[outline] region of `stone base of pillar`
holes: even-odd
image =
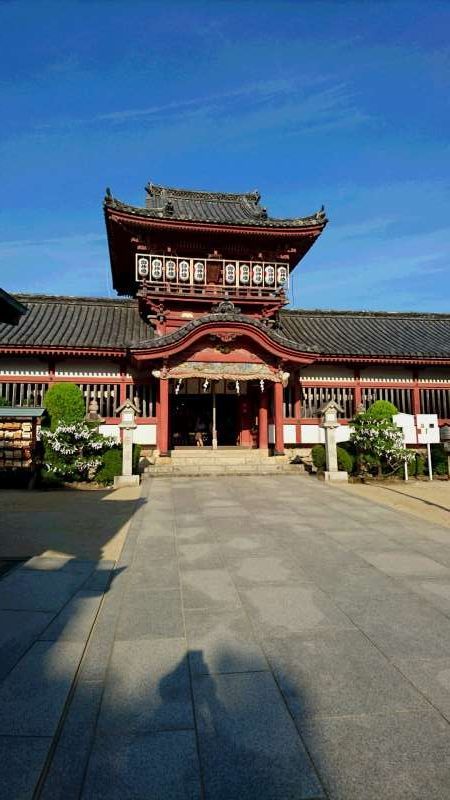
[[[334,471],[330,472],[325,470],[324,475],[325,481],[329,481],[348,482],[348,473],[345,471]]]
[[[140,486],[140,475],[131,475],[129,476],[114,476],[114,489],[120,488],[128,486]]]

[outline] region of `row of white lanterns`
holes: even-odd
[[[288,280],[288,268],[284,265],[265,264],[257,263],[252,265],[245,263],[235,263],[229,262],[224,265],[224,281],[227,286],[235,285],[238,276],[240,284],[260,286],[264,284],[268,286],[283,285]],[[172,281],[179,280],[183,282],[189,282],[191,275],[191,266],[190,261],[183,259],[178,260],[172,259],[166,259],[164,264],[162,258],[157,257],[151,259],[151,269],[149,256],[140,256],[137,260],[137,270],[138,278],[143,279],[150,276],[153,281],[158,282],[162,280],[165,273],[165,280]],[[206,278],[206,264],[202,261],[194,261],[192,271],[192,276],[195,283],[204,283]]]

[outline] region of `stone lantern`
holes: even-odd
[[[114,488],[125,486],[139,485],[140,479],[140,475],[133,475],[132,468],[133,430],[137,428],[135,419],[139,411],[138,407],[128,398],[124,403],[117,408],[117,413],[120,414],[120,419],[119,428],[123,431],[122,446],[123,450],[122,475],[114,477]]]
[[[323,427],[325,436],[326,464],[325,481],[348,481],[348,472],[338,470],[337,449],[335,430],[339,427],[338,416],[338,412],[342,412],[341,408],[335,401],[331,400],[320,409],[322,420],[321,426]]]

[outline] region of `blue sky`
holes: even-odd
[[[146,181],[187,187],[235,191],[259,189],[270,213],[277,216],[307,215],[325,204],[331,224],[294,273],[291,301],[301,307],[450,311],[450,44],[450,2],[356,0],[273,2],[258,0],[160,3],[149,0],[0,1],[0,285],[11,291],[113,296],[101,203],[106,185],[123,201],[142,205]]]

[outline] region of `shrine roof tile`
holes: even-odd
[[[314,227],[322,228],[327,224],[327,220],[323,207],[313,215],[293,218],[275,218],[269,216],[266,209],[259,205],[260,195],[257,191],[246,193],[234,193],[199,191],[160,186],[150,183],[146,187],[147,196],[145,207],[138,207],[124,203],[113,197],[108,188],[105,199],[105,207],[125,212],[137,217],[229,225],[283,228]]]
[[[408,358],[450,359],[450,314],[316,310],[293,309],[280,312],[279,328],[275,330],[258,321],[251,323],[263,327],[268,334],[281,343],[324,356],[346,356]],[[140,316],[137,300],[33,295],[13,295],[26,309],[18,324],[0,323],[0,348],[21,348],[25,347],[105,350],[156,349],[167,337],[155,338],[152,327]],[[249,321],[248,317],[230,315],[230,321]],[[215,313],[203,317],[203,322],[215,321]],[[175,332],[169,336],[183,336],[187,326],[183,331]],[[204,324],[199,318],[194,325]]]
[[[0,324],[0,347],[18,347],[63,348],[107,350],[125,349],[129,342],[152,336],[152,328],[140,317],[137,300],[31,295],[14,295],[18,301],[26,305],[26,312],[15,326],[6,323]]]
[[[342,311],[328,310],[306,310],[294,309],[281,312],[280,317],[281,332],[288,338],[299,340],[307,339],[315,343],[318,353],[329,355],[378,356],[432,358],[450,358],[450,314],[402,312]]]

